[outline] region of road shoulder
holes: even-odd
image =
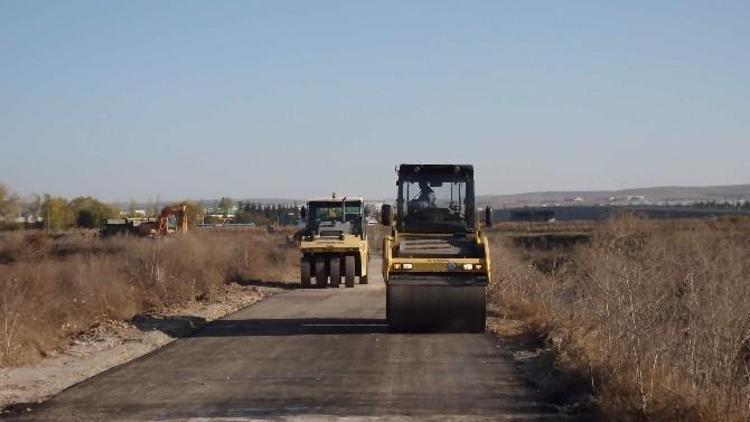
[[[561,414],[578,421],[595,421],[602,420],[592,392],[590,380],[578,371],[568,366],[555,348],[555,339],[544,338],[533,332],[524,321],[492,317],[488,319],[488,331],[496,336],[503,354],[512,360],[527,381],[531,383],[544,399],[553,404]]]
[[[29,412],[40,403],[68,388],[111,368],[122,365],[159,349],[179,338],[184,337],[211,322],[255,304],[284,290],[275,288],[231,284],[226,286],[220,297],[209,302],[193,301],[139,315],[129,321],[102,321],[90,329],[72,338],[66,346],[33,365],[16,367],[0,368],[0,416]]]

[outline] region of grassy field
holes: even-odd
[[[183,236],[155,240],[142,238],[115,238],[101,239],[85,232],[52,237],[40,232],[4,233],[0,239],[0,365],[16,365],[34,362],[62,345],[70,336],[83,331],[104,320],[128,320],[146,310],[194,300],[209,300],[220,293],[222,286],[233,281],[296,281],[298,253],[296,247],[287,242],[287,232],[193,232]]]
[[[558,352],[560,365],[581,375],[590,385],[603,412],[620,420],[750,420],[750,237],[750,219],[653,221],[627,217],[599,224],[577,223],[551,224],[520,223],[499,225],[488,232],[493,248],[493,282],[490,288],[490,300],[503,316],[525,320],[530,331],[548,340]],[[209,300],[227,283],[234,281],[298,281],[298,255],[297,246],[287,242],[288,232],[195,232],[190,235],[160,240],[129,238],[100,239],[88,232],[55,237],[36,232],[3,234],[0,244],[0,365],[32,363],[101,320],[127,320],[146,310],[194,300]],[[379,254],[386,228],[370,225],[369,239],[373,256]]]
[[[494,279],[490,291],[490,299],[507,316],[526,320],[531,330],[548,339],[560,351],[560,364],[578,372],[590,382],[602,410],[620,420],[702,420],[748,421],[750,415],[750,219],[652,221],[626,217],[597,225],[510,225],[492,230],[490,234],[494,248]]]

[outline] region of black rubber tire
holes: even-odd
[[[344,262],[344,269],[345,283],[346,287],[350,288],[354,287],[355,275],[355,256],[346,256]]]
[[[315,258],[315,268],[316,288],[326,288],[328,281],[328,275],[326,269],[326,260],[324,256],[320,256]]]
[[[300,263],[301,284],[303,288],[309,288],[311,285],[311,265],[309,257],[302,257]]]
[[[341,283],[341,264],[339,256],[334,256],[330,258],[330,267],[329,271],[330,281],[330,287],[339,288]]]

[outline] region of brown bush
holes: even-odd
[[[65,238],[51,239],[42,234],[5,236],[0,245],[6,264],[0,264],[0,363],[6,365],[32,362],[48,352],[57,348],[71,335],[87,329],[99,321],[110,319],[126,320],[147,309],[198,299],[209,299],[225,283],[242,279],[285,281],[290,278],[298,258],[297,249],[287,244],[285,233],[244,232],[240,233],[207,233],[195,232],[185,236],[161,239],[121,238],[99,239],[75,235]]]
[[[28,261],[48,256],[52,250],[52,242],[49,236],[45,232],[37,231],[27,233],[20,231],[18,232],[2,233],[0,239],[0,264],[18,261]]]
[[[491,297],[506,313],[526,317],[537,330],[560,339],[568,356],[591,377],[603,409],[621,420],[750,420],[750,222],[744,220],[661,222],[622,218],[595,229],[592,242],[574,248],[562,265],[552,270],[541,271],[534,265],[533,250],[520,252],[500,237],[494,239],[495,266]]]

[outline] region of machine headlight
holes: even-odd
[[[463,270],[471,270],[473,269],[473,265],[471,264],[463,264]]]
[[[403,263],[403,269],[407,270],[411,270],[413,268],[413,264],[409,263],[405,263],[404,265]]]
[[[483,266],[481,265],[483,264],[477,264],[473,267],[477,270],[481,270]]]
[[[396,269],[401,269],[401,264],[397,263],[395,263],[394,265],[393,263],[393,268]]]

